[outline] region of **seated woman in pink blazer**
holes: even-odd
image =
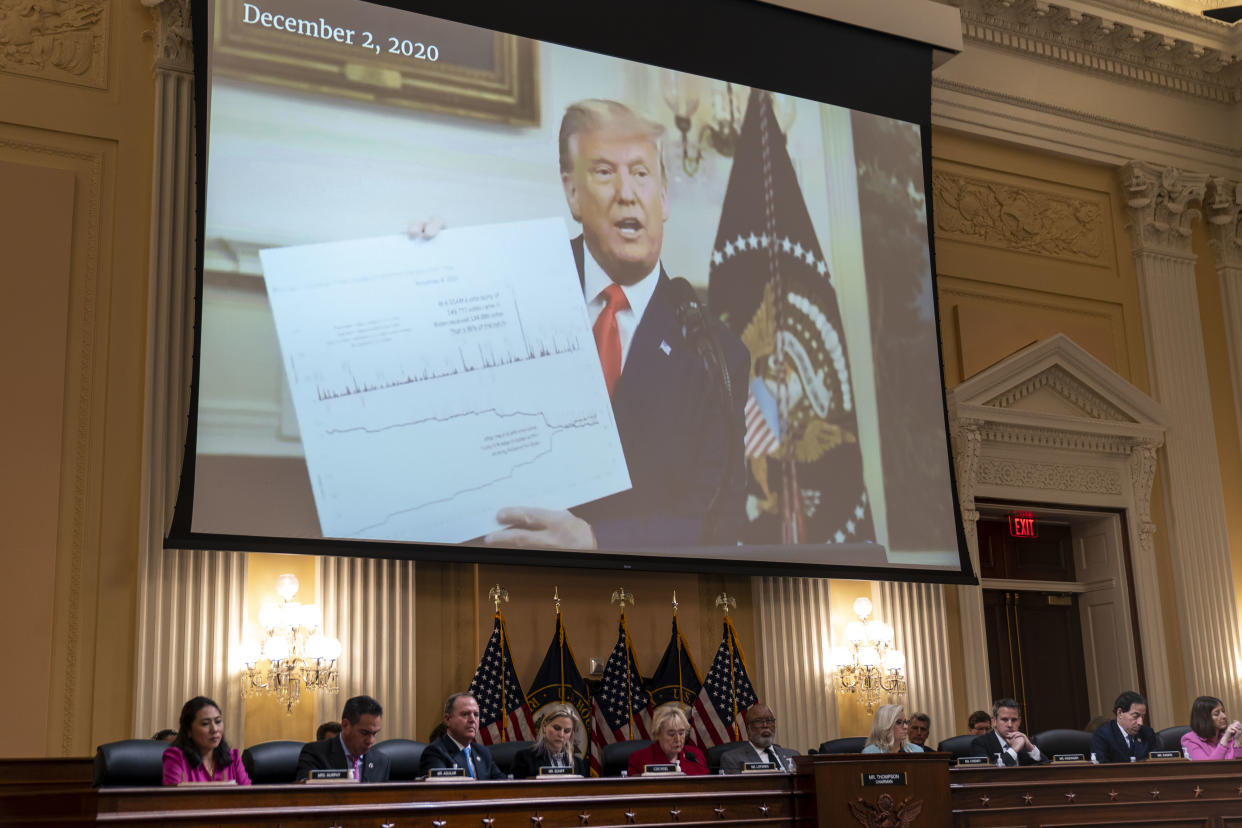
[[[1184,751],[1191,760],[1216,760],[1242,758],[1242,751],[1236,743],[1242,730],[1242,723],[1236,720],[1229,722],[1220,699],[1209,696],[1199,696],[1192,705],[1190,719],[1191,730],[1182,736],[1181,743]]]
[[[177,736],[170,747],[163,753],[163,786],[176,785],[187,782],[232,781],[240,785],[251,785],[250,780],[245,770],[238,750],[229,748],[223,737],[223,719],[218,705],[209,698],[200,696],[187,701],[181,711]]]

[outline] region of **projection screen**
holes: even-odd
[[[195,377],[181,490],[167,545],[563,565],[970,581],[948,444],[928,218],[930,48],[749,0],[630,4],[609,14],[587,4],[369,3],[356,0],[207,0],[194,5],[198,64],[200,271]]]

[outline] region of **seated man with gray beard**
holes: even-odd
[[[721,772],[728,774],[741,773],[747,763],[772,762],[780,771],[793,772],[794,768],[793,758],[798,752],[775,745],[776,719],[771,709],[763,703],[758,703],[749,708],[745,716],[748,739],[748,744],[727,752],[721,758]]]

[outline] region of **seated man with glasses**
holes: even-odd
[[[766,704],[756,703],[750,707],[745,716],[748,739],[748,743],[723,754],[720,761],[721,771],[726,774],[741,773],[747,763],[772,763],[782,772],[794,772],[793,757],[798,756],[797,752],[775,744],[776,720],[774,713]]]

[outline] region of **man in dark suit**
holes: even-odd
[[[744,408],[750,361],[746,347],[720,321],[695,312],[687,283],[671,280],[660,262],[664,223],[670,212],[660,146],[663,128],[614,101],[584,100],[569,106],[561,123],[559,145],[562,186],[573,217],[582,223],[582,235],[571,242],[632,484],[629,490],[565,511],[524,508],[501,509],[497,519],[507,527],[488,536],[485,541],[499,545],[614,549],[733,544],[745,519]],[[733,389],[731,400],[721,393],[726,384]]]
[[[444,710],[444,722],[447,732],[425,748],[420,758],[420,773],[425,776],[433,768],[459,767],[465,769],[468,776],[482,780],[504,779],[505,775],[496,764],[489,750],[484,746],[475,742],[479,726],[479,708],[476,698],[469,693],[455,693],[448,698]]]
[[[357,696],[347,700],[343,709],[340,733],[305,745],[300,752],[296,774],[296,781],[307,781],[311,770],[324,769],[353,769],[358,782],[384,782],[389,780],[390,760],[385,754],[371,750],[382,727],[382,706],[370,696]]]
[[[745,763],[773,762],[779,770],[786,772],[794,772],[793,757],[798,756],[797,752],[775,744],[776,720],[774,713],[766,704],[758,703],[749,708],[745,716],[748,739],[748,743],[721,755],[720,768],[724,774],[742,773]]]
[[[1019,729],[1021,724],[1021,704],[1012,698],[1004,698],[996,701],[993,706],[991,732],[976,737],[970,744],[970,755],[979,755],[994,758],[999,755],[1001,763],[1007,766],[1043,764],[1048,761],[1030,739]]]
[[[1147,705],[1145,697],[1135,691],[1126,691],[1118,696],[1113,707],[1115,719],[1097,729],[1093,734],[1090,748],[1095,760],[1101,763],[1126,762],[1145,759],[1153,748],[1157,747],[1155,732],[1143,722],[1147,716]]]

